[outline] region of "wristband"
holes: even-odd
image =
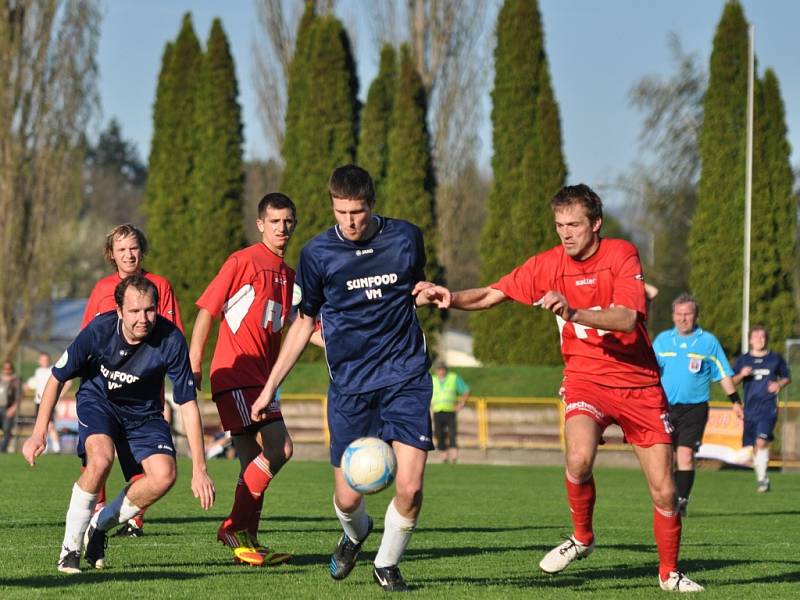
[[[732,404],[737,404],[741,405],[742,403],[737,391],[734,391],[734,392],[728,395],[728,397]]]

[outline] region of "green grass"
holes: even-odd
[[[369,510],[376,519],[376,533],[367,541],[360,562],[347,580],[335,583],[327,574],[327,560],[340,531],[331,506],[331,472],[326,463],[291,462],[268,490],[261,537],[277,549],[295,552],[295,562],[272,570],[233,565],[226,549],[214,541],[217,525],[229,510],[237,468],[235,462],[213,461],[209,467],[218,487],[217,505],[206,514],[200,510],[189,489],[190,465],[182,458],[177,486],[148,512],[147,536],[137,539],[110,538],[107,553],[110,568],[71,576],[59,574],[55,567],[71,485],[78,467],[74,456],[45,456],[34,470],[27,467],[19,455],[1,455],[2,495],[0,510],[0,598],[56,597],[111,598],[139,597],[200,598],[376,598],[380,592],[372,582],[369,564],[378,546],[388,491],[368,499]],[[424,507],[418,528],[402,564],[403,572],[419,598],[564,598],[569,596],[625,599],[662,597],[656,582],[656,555],[651,532],[651,508],[641,474],[634,470],[601,469],[597,471],[598,495],[595,523],[598,545],[595,554],[556,577],[546,576],[536,568],[540,557],[570,531],[560,468],[455,465],[429,465]],[[797,552],[800,476],[772,474],[773,493],[756,495],[752,473],[739,471],[699,472],[689,517],[684,524],[682,567],[709,589],[704,598],[797,598],[800,564]],[[122,483],[115,469],[109,489],[110,496]]]
[[[492,366],[477,368],[454,368],[460,374],[470,387],[473,395],[481,396],[556,397],[562,378],[563,366]],[[327,392],[328,384],[328,371],[325,363],[313,363],[299,362],[295,366],[282,387],[283,391],[289,393],[314,393],[323,394]]]

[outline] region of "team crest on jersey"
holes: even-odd
[[[61,368],[65,367],[68,361],[69,356],[68,355],[68,351],[65,350],[64,352],[58,360],[55,365],[55,367],[60,368]]]
[[[692,373],[699,373],[702,368],[702,359],[696,358],[689,358],[689,371]]]
[[[302,299],[302,288],[295,282],[293,287],[292,302],[292,306],[298,306]]]

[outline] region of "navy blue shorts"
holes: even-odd
[[[330,454],[331,465],[339,467],[344,450],[352,441],[365,436],[379,437],[388,443],[395,440],[426,451],[433,450],[430,405],[432,394],[432,381],[429,373],[425,372],[419,376],[388,387],[360,394],[342,394],[333,388],[329,390],[327,408],[328,425],[331,437]]]
[[[143,473],[141,461],[155,454],[166,454],[175,457],[174,445],[168,423],[161,417],[135,423],[126,422],[117,414],[109,403],[102,401],[87,401],[78,403],[77,412],[79,423],[79,439],[77,453],[85,462],[85,440],[93,434],[107,434],[114,442],[120,466],[127,482],[132,476]]]
[[[768,412],[760,412],[752,415],[745,413],[744,418],[744,425],[742,443],[743,446],[754,446],[756,439],[762,439],[771,442],[774,438],[773,432],[777,421],[777,411],[770,411]]]

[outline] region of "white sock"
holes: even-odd
[[[369,525],[368,520],[368,515],[363,497],[361,499],[358,507],[352,513],[345,513],[338,507],[334,496],[333,504],[337,516],[345,533],[353,542],[357,543],[361,541],[366,537]]]
[[[757,480],[760,482],[765,480],[767,476],[767,471],[769,459],[769,448],[756,449],[754,460],[754,468]]]
[[[384,531],[380,546],[374,562],[375,567],[383,567],[394,566],[398,564],[410,540],[416,525],[416,519],[410,519],[403,516],[396,510],[393,499],[387,508],[384,524]]]
[[[115,499],[94,516],[93,521],[97,529],[105,531],[118,524],[123,523],[134,517],[141,511],[140,507],[136,506],[128,499],[127,494],[128,486],[126,486]]]
[[[97,500],[98,494],[93,494],[83,491],[76,482],[73,487],[70,503],[66,516],[65,531],[60,558],[62,558],[69,552],[80,551],[82,547],[84,533],[92,516],[92,512]]]

